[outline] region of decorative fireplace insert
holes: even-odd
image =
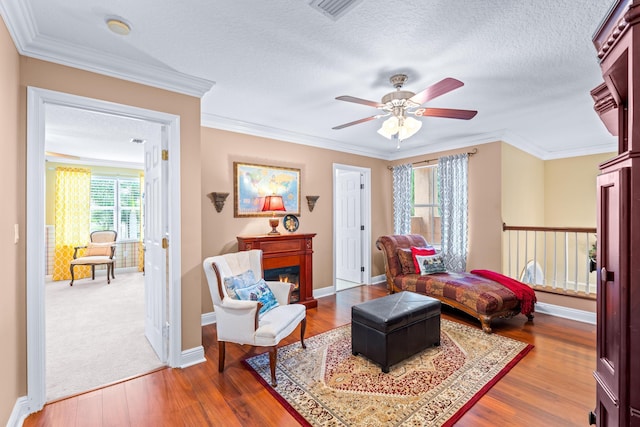
[[[291,294],[291,302],[299,302],[309,308],[317,307],[317,300],[313,298],[312,265],[312,256],[313,252],[312,239],[316,234],[305,234],[291,233],[293,234],[280,235],[237,236],[238,248],[241,251],[255,249],[263,250],[263,273],[265,280],[274,280],[287,281],[294,284],[294,288]]]
[[[300,288],[299,283],[300,279],[300,268],[298,264],[297,266],[281,267],[264,270],[264,279],[268,281],[278,281],[293,284],[290,299],[291,304],[292,303],[300,301]]]

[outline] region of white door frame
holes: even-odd
[[[365,232],[362,235],[362,260],[364,268],[363,276],[364,284],[368,285],[372,283],[371,274],[371,172],[370,168],[366,168],[342,164],[334,163],[332,172],[333,188],[333,282],[334,292],[336,287],[337,265],[336,255],[337,253],[337,190],[337,184],[336,180],[337,172],[341,170],[350,171],[356,171],[362,173],[364,181],[364,190],[361,200],[361,212],[363,224]]]
[[[45,262],[45,104],[52,104],[89,110],[155,122],[166,126],[168,135],[168,145],[170,152],[168,168],[169,182],[167,191],[169,211],[168,225],[171,241],[168,251],[169,261],[168,275],[169,281],[169,295],[167,295],[169,308],[169,365],[175,367],[180,365],[181,349],[181,295],[180,244],[181,240],[180,217],[180,117],[176,115],[28,86],[27,91],[27,166],[26,187],[27,191],[26,258],[27,334],[27,397],[29,414],[38,411],[44,406],[46,397],[45,368],[46,359],[45,332],[45,296],[44,292]]]

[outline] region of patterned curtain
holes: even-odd
[[[62,167],[57,167],[56,172],[55,205],[55,242],[53,280],[67,280],[71,278],[69,270],[75,247],[86,245],[89,241],[90,219],[90,197],[91,169]],[[90,267],[83,267],[74,269],[75,279],[90,277]]]
[[[438,164],[439,186],[439,197],[441,208],[442,248],[443,260],[448,271],[461,272],[466,271],[468,228],[468,153],[439,158]]]
[[[144,214],[145,210],[144,203],[144,173],[140,172],[139,176],[140,188],[140,208],[141,216],[139,237],[138,248],[138,271],[143,272],[144,270],[144,238],[143,240],[144,232]]]
[[[394,234],[410,234],[411,230],[412,189],[411,188],[412,164],[405,164],[393,167],[393,197],[394,219]]]

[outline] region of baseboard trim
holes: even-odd
[[[386,276],[384,275],[377,275],[379,276],[375,276],[371,277],[371,283],[374,284],[378,284],[385,283],[386,281]]]
[[[18,398],[14,406],[11,414],[7,422],[6,427],[18,427],[22,426],[25,419],[30,414],[28,398],[25,396]]]
[[[199,346],[186,350],[182,351],[180,363],[179,367],[184,368],[195,365],[201,363],[206,362],[206,359],[204,355],[204,350],[203,346]]]
[[[213,312],[203,313],[201,316],[201,326],[211,325],[216,323],[216,316],[215,312],[211,311]]]
[[[313,289],[313,298],[317,299],[335,294],[335,287],[333,286],[330,286],[326,287],[317,289]]]
[[[546,303],[538,302],[535,306],[535,312],[568,319],[590,324],[596,324],[596,313],[587,311],[570,308]]]

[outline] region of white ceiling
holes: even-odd
[[[543,159],[616,151],[616,143],[595,114],[589,91],[603,81],[591,38],[613,0],[548,0],[526,1],[504,0],[364,0],[335,21],[309,6],[309,0],[232,1],[176,0],[159,3],[155,0],[0,0],[0,11],[21,54],[31,56],[202,97],[202,125],[393,160],[403,157],[503,140]],[[334,131],[334,126],[376,114],[375,108],[334,100],[337,95],[349,95],[376,101],[393,89],[387,78],[400,71],[410,76],[404,89],[417,92],[448,76],[464,81],[465,86],[429,102],[426,106],[478,110],[478,115],[470,121],[424,117],[421,132],[401,144],[401,148],[376,133],[381,119]],[[88,128],[104,134],[105,120],[78,120],[69,112],[52,116],[57,141],[70,140],[80,131],[86,144]],[[128,36],[115,35],[106,28],[105,19],[116,16],[128,21],[133,29]],[[114,141],[106,146],[119,151]]]

